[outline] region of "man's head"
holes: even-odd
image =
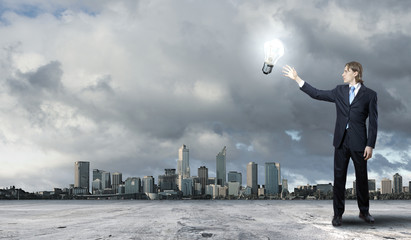
[[[361,64],[358,62],[353,61],[348,63],[345,66],[345,70],[346,70],[353,73],[352,74],[355,78],[355,83],[363,83],[362,77],[362,73],[363,69]],[[345,79],[344,80],[345,82]]]

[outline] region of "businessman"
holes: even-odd
[[[355,169],[357,196],[357,201],[359,209],[359,217],[369,223],[374,223],[374,219],[369,212],[369,198],[367,168],[367,160],[371,158],[376,141],[378,112],[377,107],[377,96],[376,92],[368,88],[363,84],[362,75],[362,65],[357,62],[349,62],[345,66],[342,76],[345,84],[336,86],[333,90],[318,90],[300,78],[294,68],[287,65],[283,69],[284,76],[288,77],[296,81],[300,87],[300,89],[314,99],[331,102],[335,103],[337,115],[334,133],[333,144],[335,148],[334,155],[334,179],[333,200],[334,216],[332,222],[333,226],[341,226],[342,222],[342,218],[345,208],[345,190],[347,170],[350,158],[352,159]],[[366,119],[369,121],[367,135]]]

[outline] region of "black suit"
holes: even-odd
[[[357,200],[360,211],[364,213],[368,213],[369,205],[367,167],[367,161],[365,161],[363,156],[366,146],[374,148],[376,144],[378,111],[377,108],[377,93],[363,85],[362,84],[352,103],[349,103],[349,85],[339,85],[332,90],[318,90],[305,82],[300,89],[313,98],[316,99],[335,103],[337,115],[335,127],[333,144],[335,148],[334,163],[334,216],[342,216],[344,209],[345,188],[348,163],[351,157],[354,163],[356,178]],[[366,119],[369,118],[368,135],[367,134]]]

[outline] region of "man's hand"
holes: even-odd
[[[289,77],[289,78],[294,80],[299,84],[302,80],[298,75],[296,70],[292,67],[291,67],[288,65],[287,65],[283,67],[283,71],[282,71],[284,74],[284,76]]]
[[[372,147],[366,146],[365,150],[364,151],[364,160],[367,160],[371,158],[372,157],[373,149]]]

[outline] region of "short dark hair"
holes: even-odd
[[[362,84],[364,82],[362,78],[362,74],[363,70],[362,65],[358,62],[353,61],[348,63],[345,65],[349,70],[350,68],[353,72],[357,72],[358,73],[356,77],[355,76],[356,83],[360,83]]]

